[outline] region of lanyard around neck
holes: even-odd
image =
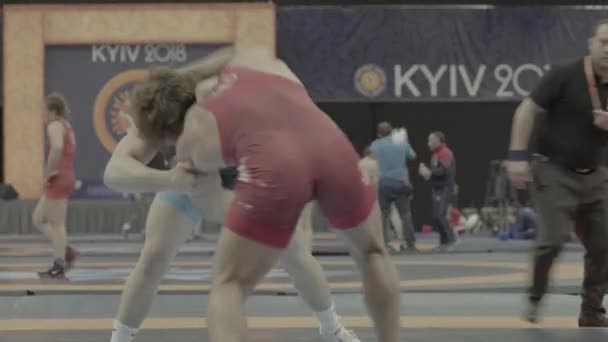
[[[584,59],[584,69],[592,105],[594,110],[602,110],[599,94],[598,88],[593,69],[592,61],[590,56],[586,56]]]

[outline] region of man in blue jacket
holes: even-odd
[[[410,180],[407,165],[407,160],[412,160],[416,158],[415,152],[405,138],[401,141],[392,138],[393,129],[390,123],[383,122],[378,125],[377,131],[378,135],[378,139],[373,142],[371,146],[372,155],[377,160],[380,174],[378,187],[379,195],[378,197],[383,217],[384,238],[390,251],[393,248],[387,243],[390,241],[389,220],[391,206],[395,204],[401,218],[403,234],[405,245],[402,241],[402,248],[408,251],[415,251],[415,234],[411,211],[411,202],[413,191]]]

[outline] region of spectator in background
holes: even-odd
[[[455,182],[456,168],[455,159],[452,152],[445,143],[445,135],[441,132],[437,131],[430,134],[428,140],[428,146],[432,152],[431,167],[429,168],[422,162],[419,167],[419,174],[426,180],[431,182],[432,190],[433,216],[433,226],[440,236],[440,241],[439,245],[436,249],[440,251],[448,251],[453,247],[456,241],[455,234],[448,220],[448,211],[453,202],[456,186]]]
[[[390,250],[394,250],[389,244],[389,219],[391,207],[394,203],[401,218],[403,235],[406,245],[401,243],[406,251],[416,251],[415,234],[411,211],[411,202],[413,191],[409,177],[409,173],[407,167],[407,161],[415,159],[416,155],[407,140],[407,135],[404,129],[400,132],[401,137],[396,139],[392,137],[393,130],[391,124],[387,122],[382,122],[377,126],[378,139],[373,142],[371,146],[371,151],[374,159],[377,161],[380,175],[378,188],[380,209],[381,207],[385,242]]]
[[[368,178],[371,184],[377,185],[379,181],[379,173],[378,164],[376,160],[372,156],[371,150],[369,146],[364,149],[363,158],[359,162],[359,166],[362,172],[363,176]]]
[[[67,239],[66,218],[69,199],[75,189],[75,183],[74,160],[77,144],[74,131],[69,120],[70,112],[68,105],[63,95],[56,93],[46,96],[44,117],[46,125],[46,138],[48,142],[48,149],[46,165],[44,172],[44,186],[42,195],[33,212],[32,220],[34,224],[47,239],[51,242],[54,260],[52,265],[47,271],[38,273],[42,277],[61,279],[65,278],[65,272],[73,266],[78,254],[76,250],[69,244]]]
[[[520,240],[527,240],[534,239],[536,234],[535,229],[536,231],[537,218],[535,213],[530,206],[523,206],[516,205],[508,207],[507,223],[508,223],[506,231],[499,234],[499,238],[503,240],[511,239]]]
[[[363,152],[363,158],[359,161],[359,166],[364,176],[369,178],[369,182],[374,185],[378,187],[379,179],[379,172],[378,165],[377,161],[373,158],[371,151],[370,146],[367,146]],[[400,227],[402,224],[401,220],[394,205],[390,209],[390,217],[388,222],[390,229],[400,241],[402,236],[396,229],[396,227]]]

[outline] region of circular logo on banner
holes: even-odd
[[[354,81],[356,89],[363,95],[370,97],[374,97],[380,94],[385,89],[386,85],[386,76],[384,71],[379,67],[375,65],[371,64],[367,64],[362,66],[358,68],[355,74]]]
[[[108,152],[112,153],[117,143],[126,133],[132,122],[129,113],[131,94],[134,86],[144,80],[148,76],[148,71],[139,69],[126,71],[116,75],[107,82],[100,90],[95,100],[93,115],[93,125],[97,136],[101,143]]]

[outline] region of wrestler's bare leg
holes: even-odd
[[[281,250],[269,247],[257,242],[240,237],[228,228],[223,227],[217,244],[213,267],[213,276],[211,292],[209,298],[207,319],[210,339],[213,342],[246,342],[246,321],[243,308],[246,299],[256,285],[268,272],[278,260]]]
[[[295,233],[291,240],[289,245],[279,257],[279,263],[285,269],[292,279],[296,288],[303,299],[313,311],[317,313],[326,311],[332,307],[331,295],[328,282],[318,261],[312,254],[312,215],[313,201],[305,206],[300,215]],[[225,207],[233,199],[234,195],[231,191],[224,195]],[[336,326],[332,328],[340,328]]]
[[[316,312],[327,310],[332,305],[329,285],[321,267],[317,259],[311,255],[312,245],[312,232],[311,219],[312,203],[305,207],[300,216],[296,230],[286,250],[280,255],[279,262],[282,267],[288,272],[293,281],[295,286],[303,300]]]
[[[295,232],[287,248],[279,257],[279,262],[290,276],[300,296],[314,312],[320,323],[320,333],[323,341],[359,342],[357,336],[351,331],[346,329],[341,322],[335,308],[332,298],[329,284],[320,263],[312,254],[313,229],[312,224],[312,209],[315,202],[310,202],[302,211]]]
[[[362,273],[365,298],[368,310],[374,322],[377,336],[379,342],[400,342],[400,294],[399,279],[396,267],[390,260],[383,242],[380,210],[378,205],[376,204],[367,219],[360,225],[351,229],[340,230],[336,232],[347,241],[352,255]]]
[[[151,206],[146,226],[146,241],[142,253],[133,273],[129,277],[124,289],[119,308],[112,337],[112,342],[129,342],[146,316],[162,277],[167,271],[181,244],[187,239],[187,232],[194,228],[194,223],[170,203],[156,198]],[[339,321],[332,304],[328,284],[319,263],[311,254],[312,228],[310,221],[310,212],[311,208],[309,204],[303,212],[300,218],[300,226],[289,247],[281,256],[282,264],[290,275],[296,274],[294,280],[296,287],[305,301],[316,312],[322,328],[330,335],[340,329],[344,329],[347,334],[353,334],[345,330]]]
[[[162,278],[168,270],[178,251],[191,233],[195,225],[191,219],[182,213],[170,202],[155,198],[151,204],[146,223],[146,238],[142,252],[134,269],[127,280],[122,295],[111,341],[116,342],[130,341],[147,314]]]
[[[45,196],[47,195],[43,195],[38,202],[32,217],[33,223],[52,244],[53,254],[55,260],[61,260],[63,263],[66,253],[67,243],[66,220],[68,199],[50,199]]]

